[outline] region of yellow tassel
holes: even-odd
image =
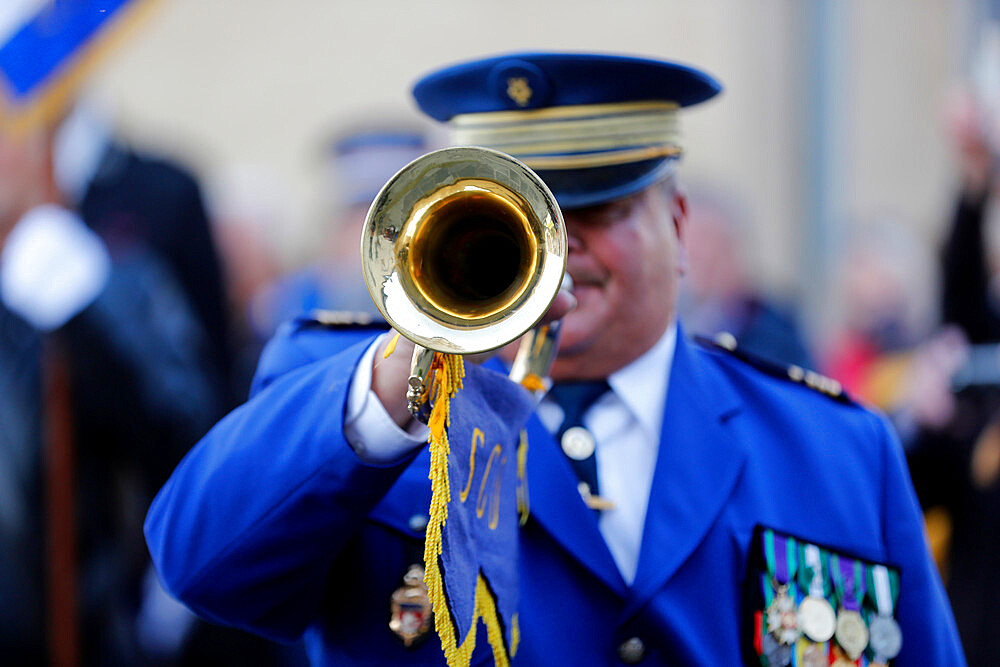
[[[526,430],[522,430],[520,434],[520,440],[517,453],[518,477],[517,494],[516,492],[518,506],[519,522],[521,526],[525,526],[530,514],[530,506],[528,482],[526,470],[526,466],[528,447],[528,439]]]
[[[509,667],[509,658],[505,647],[499,620],[499,616],[495,601],[487,586],[485,579],[481,574],[477,577],[476,600],[476,614],[483,619],[487,629],[487,637],[492,649],[495,667]]]
[[[431,392],[433,403],[428,422],[431,463],[429,477],[432,488],[432,497],[425,537],[424,561],[425,565],[425,583],[432,606],[435,628],[439,636],[448,667],[468,667],[475,647],[478,622],[481,617],[487,628],[487,634],[496,666],[509,667],[509,657],[505,646],[496,603],[482,574],[478,575],[474,603],[474,617],[468,633],[459,644],[448,610],[440,561],[442,546],[442,530],[447,518],[447,506],[450,500],[450,486],[447,463],[450,451],[447,430],[450,425],[450,401],[462,386],[464,375],[464,364],[461,356],[435,353],[429,374],[433,385]],[[515,617],[512,632],[512,656],[519,641],[519,631]]]
[[[429,374],[433,385],[431,390],[433,399],[432,409],[428,420],[431,461],[429,477],[432,489],[432,495],[428,525],[426,529],[424,557],[425,567],[425,582],[432,607],[436,630],[441,640],[446,660],[450,667],[463,667],[469,664],[472,650],[467,647],[475,641],[473,632],[471,643],[466,636],[460,648],[448,611],[439,559],[442,547],[441,532],[447,517],[447,507],[450,497],[447,462],[450,447],[447,436],[447,427],[450,415],[450,400],[461,384],[461,378],[451,373],[455,367],[445,354],[435,353]]]
[[[395,350],[398,342],[400,338],[401,334],[397,332],[385,349],[383,356],[384,359],[388,359]]]
[[[520,634],[518,613],[512,613],[511,643],[511,657],[516,656],[520,641]]]

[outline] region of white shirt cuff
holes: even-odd
[[[102,292],[109,278],[111,267],[110,257],[104,242],[75,214],[58,206],[47,204],[30,209],[18,222],[10,233],[0,255],[0,298],[7,307],[38,329],[50,331],[60,327],[85,308]]]
[[[402,459],[427,442],[429,432],[426,426],[414,420],[410,421],[409,431],[401,429],[391,418],[371,388],[372,364],[377,349],[384,336],[390,334],[385,334],[370,345],[353,373],[348,396],[344,424],[344,433],[348,442],[362,461],[375,465],[389,465]]]

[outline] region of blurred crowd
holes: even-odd
[[[111,116],[84,101],[69,105],[55,120],[18,133],[0,131],[0,651],[6,664],[34,664],[63,650],[84,664],[146,665],[235,664],[298,665],[305,661],[301,651],[198,620],[162,591],[150,569],[140,527],[149,502],[186,451],[212,424],[245,397],[261,347],[283,322],[315,309],[376,313],[360,278],[359,238],[367,205],[394,171],[433,147],[420,124],[396,117],[338,129],[321,147],[325,204],[313,253],[291,265],[277,251],[285,213],[267,171],[242,170],[214,180],[210,193],[186,166],[135,150],[119,136]],[[817,337],[803,319],[799,294],[772,294],[757,281],[740,204],[719,188],[692,189],[688,243],[692,269],[682,288],[681,317],[689,334],[735,336],[744,348],[778,362],[817,369],[843,384],[855,399],[876,405],[890,415],[903,443],[970,664],[989,664],[994,655],[992,635],[1000,626],[1000,580],[991,575],[1000,569],[1000,205],[998,120],[969,93],[956,97],[947,114],[957,165],[953,204],[939,247],[932,247],[903,220],[867,220],[845,226],[828,303],[840,313],[834,333]]]
[[[879,408],[889,416],[899,434],[924,514],[930,545],[947,588],[970,665],[988,665],[995,661],[994,636],[1000,625],[1000,582],[992,575],[1000,565],[1000,253],[997,196],[1000,191],[1000,145],[996,140],[999,120],[971,91],[962,90],[950,101],[944,117],[957,165],[952,210],[941,222],[942,238],[938,248],[919,237],[905,220],[879,219],[847,223],[837,248],[826,307],[835,323],[832,332],[812,336],[793,297],[769,294],[750,272],[740,208],[712,194],[692,197],[688,245],[693,269],[682,288],[681,318],[690,332],[716,336],[731,334],[753,352],[781,363],[816,368],[844,386],[854,399]]]

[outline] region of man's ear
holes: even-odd
[[[679,271],[683,275],[688,271],[689,261],[686,244],[686,235],[688,219],[688,204],[685,194],[678,189],[675,189],[670,205],[673,222],[678,241],[678,251],[677,258]]]

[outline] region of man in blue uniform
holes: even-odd
[[[543,176],[564,209],[573,293],[557,296],[551,315],[564,315],[559,354],[551,373],[556,385],[527,424],[530,517],[520,531],[519,664],[739,664],[805,664],[807,654],[846,664],[963,664],[963,659],[946,599],[925,547],[919,513],[899,448],[884,419],[847,400],[832,382],[796,367],[789,371],[747,363],[731,345],[700,345],[687,340],[675,316],[678,282],[685,268],[685,201],[674,186],[677,109],[715,96],[720,86],[703,72],[667,62],[580,54],[517,54],[442,69],[417,83],[414,94],[423,111],[454,126],[456,143],[490,146],[519,157]],[[251,400],[224,419],[186,458],[150,509],[145,532],[165,587],[205,617],[289,641],[304,635],[317,664],[442,664],[438,642],[397,642],[388,624],[390,601],[411,564],[420,560],[430,492],[425,430],[410,420],[404,399],[409,355],[379,356],[389,337],[376,327],[339,327],[303,318],[280,332],[263,356]],[[846,621],[853,611],[898,622],[893,633],[837,632],[818,615],[763,615],[761,581],[765,601],[820,599]],[[583,383],[594,389],[586,406],[565,399]],[[780,550],[776,569],[773,545],[805,545],[798,570],[791,564],[797,549]],[[590,435],[567,439],[561,433],[573,418]],[[794,571],[812,573],[796,593]],[[485,640],[471,663],[489,659]],[[587,479],[576,471],[589,459]]]

